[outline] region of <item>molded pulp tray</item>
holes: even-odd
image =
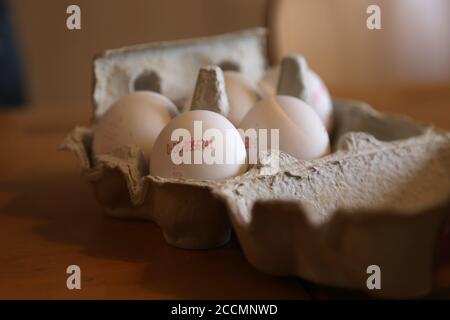
[[[223,181],[197,181],[181,179],[165,179],[148,175],[148,167],[139,150],[132,146],[125,147],[107,155],[100,156],[94,166],[91,156],[92,128],[77,127],[68,136],[61,147],[73,152],[79,160],[83,175],[92,186],[96,197],[108,215],[121,218],[136,218],[153,220],[160,226],[167,242],[178,247],[194,249],[210,248],[226,244],[233,228],[249,263],[264,272],[280,275],[296,275],[320,284],[366,290],[367,269],[368,265],[379,265],[382,276],[382,290],[370,290],[371,294],[386,297],[415,297],[429,293],[433,286],[434,255],[440,231],[450,215],[450,133],[414,122],[406,118],[381,114],[364,103],[347,101],[334,101],[336,125],[332,139],[332,153],[320,159],[309,161],[301,161],[280,152],[279,167],[271,167],[273,156],[269,155],[243,175]]]

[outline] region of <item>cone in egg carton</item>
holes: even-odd
[[[77,127],[65,140],[62,147],[73,152],[79,160],[83,175],[93,187],[95,195],[107,214],[118,217],[153,220],[159,225],[168,243],[178,247],[194,249],[217,247],[228,242],[233,227],[247,260],[259,270],[276,275],[295,275],[319,284],[359,289],[380,297],[415,297],[425,295],[433,290],[440,261],[435,260],[435,253],[441,246],[440,233],[450,214],[450,133],[400,116],[385,115],[360,102],[331,100],[332,137],[327,139],[325,128],[330,128],[315,108],[317,101],[326,101],[326,96],[314,101],[314,90],[305,93],[305,88],[321,88],[312,80],[304,81],[312,74],[300,57],[292,56],[282,60],[279,83],[271,94],[263,93],[265,97],[247,111],[238,126],[227,120],[233,105],[231,96],[225,97],[226,81],[218,68],[210,67],[201,69],[192,101],[192,110],[174,117],[172,104],[157,92],[139,97],[153,108],[146,121],[145,111],[138,111],[139,118],[121,118],[119,125],[142,121],[147,124],[156,119],[161,131],[156,138],[148,127],[143,132],[153,136],[154,145],[148,149],[135,143],[114,148],[98,155],[93,148],[94,134],[103,118],[92,128]],[[220,169],[221,164],[211,171],[183,164],[172,170],[169,155],[155,151],[163,149],[171,126],[192,131],[194,120],[203,120],[205,126],[234,129],[248,121],[253,128],[280,129],[280,148],[277,165],[263,159],[257,165]],[[374,265],[381,269],[382,290],[369,290],[367,285],[368,267]],[[139,137],[142,133],[122,129],[116,131],[125,133],[125,137]],[[130,96],[125,96],[114,104],[119,105]],[[313,139],[319,131],[323,139]]]

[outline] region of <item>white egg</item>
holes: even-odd
[[[279,129],[279,150],[283,151],[299,159],[307,160],[321,157],[329,152],[329,139],[328,134],[322,122],[315,111],[308,105],[300,99],[288,96],[270,96],[256,104],[248,113],[244,118],[241,124],[241,128],[245,130],[252,129]],[[256,148],[258,145],[258,141],[249,141],[249,148]],[[273,147],[269,144],[269,148]]]
[[[309,67],[306,73],[305,86],[307,93],[305,101],[308,104],[317,112],[320,118],[329,132],[332,130],[333,122],[333,107],[330,94],[322,79],[312,70]],[[278,82],[280,75],[280,66],[278,65],[267,70],[263,78],[257,83],[262,92],[264,97],[276,94]]]
[[[277,65],[266,70],[266,71],[263,76],[258,83],[258,87],[260,88],[264,98],[276,94],[277,85],[279,77],[280,71],[280,67],[281,66]]]
[[[186,98],[185,98],[181,104],[180,112],[183,113],[189,111],[191,107],[192,99],[192,95],[191,95]]]
[[[323,81],[321,79],[315,72],[310,70],[309,74],[308,83],[307,85],[310,89],[310,99],[308,99],[307,103],[315,109],[328,131],[330,132],[332,128],[333,124],[333,107],[331,97],[329,92]]]
[[[233,71],[224,71],[225,88],[229,103],[229,111],[227,118],[236,126],[238,126],[246,114],[260,99],[260,93],[258,87],[241,73]]]
[[[107,153],[126,145],[134,145],[140,148],[145,157],[149,158],[154,143],[158,135],[165,126],[172,118],[178,112],[175,105],[166,97],[158,93],[140,91],[122,97],[112,105],[104,115],[99,120],[95,128],[93,142],[93,151],[94,157]]]
[[[179,178],[209,180],[220,180],[239,175],[245,172],[247,168],[246,159],[246,151],[244,143],[238,131],[228,119],[215,112],[204,110],[194,110],[183,113],[176,117],[162,130],[153,147],[150,162],[150,175],[168,178]]]

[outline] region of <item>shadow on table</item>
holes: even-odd
[[[309,282],[290,277],[275,277],[261,273],[252,267],[245,259],[235,238],[223,248],[208,250],[185,250],[172,247],[166,244],[158,227],[151,222],[113,219],[105,216],[94,199],[90,190],[78,175],[74,175],[32,179],[5,183],[0,183],[0,191],[12,192],[11,198],[4,206],[0,207],[0,214],[35,220],[42,222],[32,230],[37,235],[48,241],[81,248],[83,253],[91,257],[118,261],[144,263],[146,271],[139,285],[167,296],[183,299],[208,298],[280,298],[345,299],[364,299],[371,298],[361,292],[318,286]],[[450,298],[448,290],[433,294],[430,298]],[[24,235],[32,242],[33,236]],[[79,251],[73,250],[74,256]]]
[[[33,229],[34,233],[48,241],[67,245],[80,247],[83,253],[91,257],[119,261],[145,263],[146,267],[145,275],[139,284],[163,295],[177,298],[309,298],[295,278],[269,276],[255,270],[245,259],[236,240],[221,248],[210,250],[197,251],[177,249],[166,244],[158,227],[151,222],[113,219],[105,216],[96,202],[91,191],[79,176],[75,174],[68,176],[61,176],[38,178],[13,182],[0,183],[0,190],[11,194],[11,199],[0,210],[1,214],[39,221],[39,225]],[[33,235],[24,234],[33,248]],[[74,250],[73,254],[79,255],[79,250]],[[37,252],[42,249],[36,248]]]

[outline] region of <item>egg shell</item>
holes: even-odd
[[[333,125],[333,106],[330,94],[327,88],[321,78],[315,72],[310,70],[309,72],[309,76],[307,79],[307,86],[310,91],[310,97],[309,101],[306,101],[317,113],[327,129],[330,133]]]
[[[333,124],[333,107],[330,94],[322,79],[312,70],[308,67],[307,75],[305,82],[305,86],[308,91],[307,98],[305,102],[311,106],[317,113],[329,132],[332,130]],[[268,69],[262,79],[257,83],[264,97],[267,97],[276,94],[278,81],[280,74],[280,66],[278,65]]]
[[[264,98],[271,96],[276,94],[276,90],[280,71],[280,67],[281,66],[277,65],[266,70],[263,77],[259,80],[258,85]]]
[[[158,135],[165,126],[177,112],[176,106],[166,97],[157,93],[144,91],[140,91],[122,97],[110,107],[106,113],[99,120],[95,127],[93,142],[93,151],[94,157],[102,154],[109,153],[125,145],[136,145],[147,159],[150,157],[152,147]]]
[[[329,152],[329,139],[328,134],[322,122],[315,111],[308,105],[300,99],[288,96],[271,96],[256,104],[248,113],[243,120],[240,127],[245,130],[252,129],[279,129],[279,149],[299,159],[307,160],[321,157]],[[256,141],[249,141],[249,148],[256,147],[257,145]]]
[[[188,111],[176,117],[162,130],[155,143],[152,152],[152,156],[150,160],[150,175],[168,178],[178,178],[208,180],[219,180],[228,178],[242,174],[247,170],[245,145],[238,131],[228,119],[217,113],[205,110]],[[180,128],[188,130],[192,139],[196,146],[202,146],[197,151],[204,152],[203,144],[207,141],[209,144],[204,148],[222,148],[224,162],[221,164],[216,163],[208,164],[204,162],[200,164],[194,164],[193,156],[196,151],[190,152],[191,163],[186,163],[176,164],[172,161],[171,152],[177,143],[171,140],[171,136],[175,129],[180,129]],[[222,143],[218,140],[212,141],[208,140],[203,140],[203,133],[209,129],[218,129],[224,138]],[[200,139],[195,135],[194,128],[194,121],[202,121],[202,130]],[[234,163],[226,163],[227,156],[234,159]],[[190,145],[190,141],[186,141],[182,140],[181,144],[185,146]],[[231,143],[234,147],[229,150],[225,147],[227,143]],[[183,153],[187,150],[183,148]],[[227,153],[231,150],[231,154]]]
[[[260,99],[261,95],[257,86],[243,75],[241,73],[232,71],[226,71],[224,74],[226,94],[227,94],[229,103],[229,112],[227,118],[237,127],[247,113]]]

